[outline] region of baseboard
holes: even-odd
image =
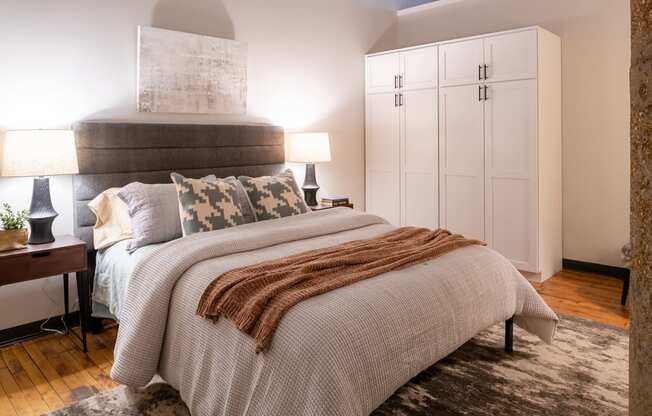
[[[46,321],[45,319],[2,330],[0,330],[0,347],[9,345],[47,334],[49,333],[40,329],[41,325]],[[50,318],[46,327],[52,329],[61,330],[65,329],[61,321],[62,315],[56,316]],[[73,327],[79,324],[79,312],[71,312],[69,315],[68,326]]]
[[[623,279],[629,277],[630,272],[627,268],[594,263],[575,260],[564,258],[562,262],[564,269],[579,271],[612,277]]]

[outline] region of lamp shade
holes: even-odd
[[[6,132],[2,149],[2,156],[0,170],[0,176],[44,176],[74,174],[78,173],[77,156],[73,130],[16,130]]]
[[[288,162],[307,163],[329,162],[331,159],[329,137],[328,133],[295,133],[288,136],[289,141]]]

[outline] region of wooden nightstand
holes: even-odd
[[[350,204],[334,206],[318,204],[318,205],[310,207],[312,211],[318,211],[335,208],[344,207],[353,209],[354,205],[352,203],[348,203]]]
[[[86,243],[70,235],[56,236],[56,241],[48,244],[30,245],[23,249],[0,252],[0,286],[33,280],[62,274],[64,286],[65,322],[69,323],[69,304],[68,285],[69,273],[76,273],[76,278],[80,309],[81,340],[85,351],[87,351],[86,336],[89,315],[90,285],[85,272],[87,268]]]

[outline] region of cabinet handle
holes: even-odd
[[[403,94],[399,94],[399,106],[403,106]]]
[[[32,258],[39,258],[46,257],[50,256],[51,252],[37,252],[32,254]]]
[[[399,88],[403,88],[403,75],[401,75],[403,74],[399,75]]]
[[[482,101],[482,86],[479,85],[478,88],[478,100],[481,101]]]
[[[485,101],[488,100],[488,96],[487,94],[488,88],[486,84],[484,87],[484,99]]]
[[[482,80],[483,79],[482,76],[482,65],[478,65],[478,80]]]
[[[395,75],[394,78],[394,88],[397,89],[399,88],[398,83],[399,82],[398,79],[398,75]]]
[[[484,67],[484,80],[487,80],[488,78],[488,74],[487,76],[488,70],[488,65],[485,64]]]
[[[398,94],[395,94],[395,107],[398,107]]]

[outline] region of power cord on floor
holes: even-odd
[[[42,331],[56,333],[62,335],[68,333],[69,329],[67,324],[65,321],[64,316],[59,317],[62,325],[64,329],[63,331],[58,329],[52,328],[46,328],[46,324],[54,317],[51,315],[40,325],[39,329]],[[55,307],[61,306],[47,293],[46,288],[46,284],[41,287],[42,294],[43,293]],[[73,310],[78,305],[78,299],[73,305]]]

